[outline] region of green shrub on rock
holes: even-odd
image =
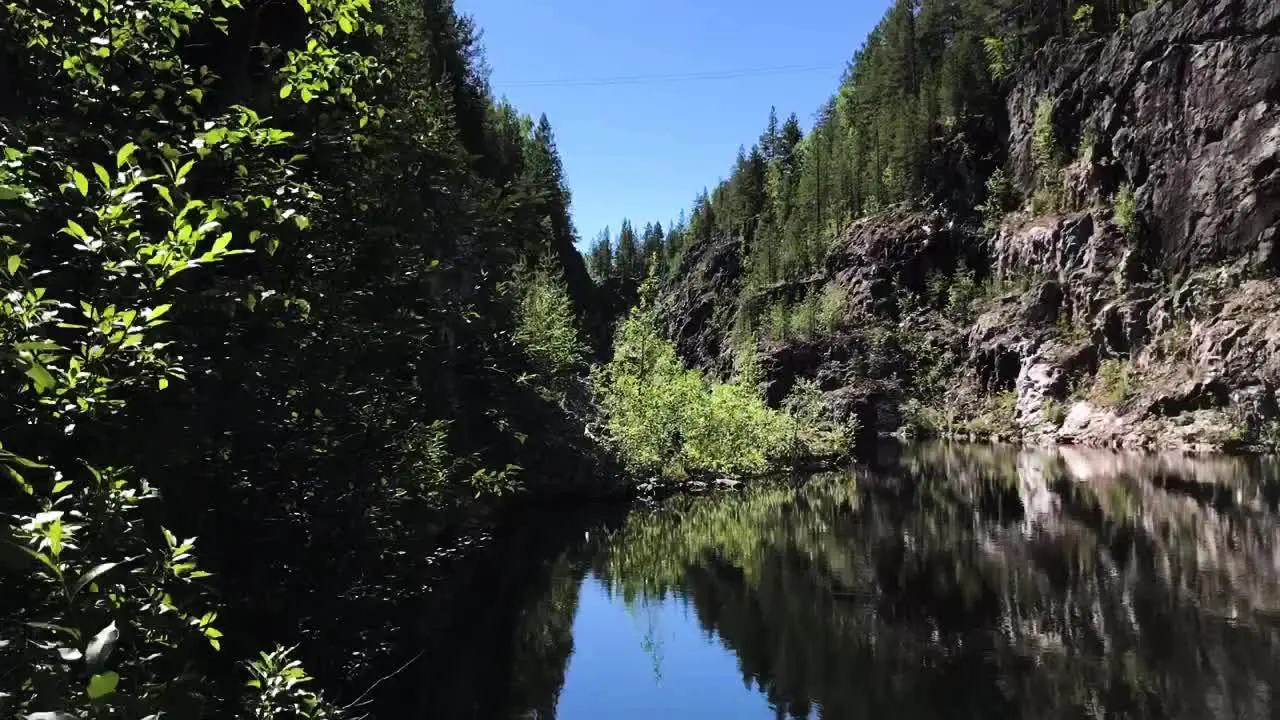
[[[1130,239],[1136,239],[1139,229],[1139,222],[1135,194],[1132,185],[1125,183],[1117,193],[1114,202],[1114,218],[1116,223]]]

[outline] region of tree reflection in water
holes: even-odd
[[[1072,449],[1037,451],[940,444],[910,446],[850,473],[817,477],[799,485],[759,485],[743,492],[708,498],[676,498],[655,509],[634,511],[605,542],[575,549],[576,561],[552,565],[550,589],[521,613],[522,657],[506,656],[509,663],[542,663],[539,699],[522,694],[526,717],[552,717],[564,665],[548,671],[544,664],[567,658],[576,588],[587,571],[595,574],[621,603],[660,602],[670,592],[689,604],[702,627],[736,655],[746,683],[762,690],[780,717],[997,718],[1133,717],[1138,718],[1270,718],[1278,709],[1272,696],[1280,676],[1280,533],[1276,507],[1279,472],[1272,461],[1129,456]],[[708,688],[705,692],[742,692],[741,688]],[[531,669],[506,669],[518,679]]]

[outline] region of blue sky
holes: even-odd
[[[585,243],[608,224],[615,234],[623,216],[640,226],[651,220],[666,222],[688,207],[702,187],[711,188],[728,173],[739,145],[751,146],[765,127],[770,106],[776,105],[781,119],[794,110],[807,130],[816,108],[835,91],[844,65],[890,5],[887,0],[456,0],[459,10],[474,17],[481,28],[494,91],[533,117],[545,111],[551,121],[573,193],[574,220]]]

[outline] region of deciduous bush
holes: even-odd
[[[748,380],[749,372],[733,382],[708,381],[698,370],[684,368],[672,344],[660,336],[653,308],[643,305],[634,309],[616,332],[613,360],[593,371],[593,381],[607,422],[609,439],[622,461],[635,472],[713,472],[739,474],[760,472],[786,451],[792,435],[790,417],[768,407]]]

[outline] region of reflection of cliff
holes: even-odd
[[[744,673],[786,714],[838,718],[878,714],[896,717],[1269,717],[1280,672],[1280,521],[1274,512],[1274,468],[1258,464],[1139,458],[1066,450],[1047,453],[926,444],[861,477],[827,480],[798,489],[682,503],[677,512],[633,519],[611,549],[610,579],[617,587],[682,586],[703,624],[739,656]],[[644,559],[661,549],[661,566],[648,574]]]

